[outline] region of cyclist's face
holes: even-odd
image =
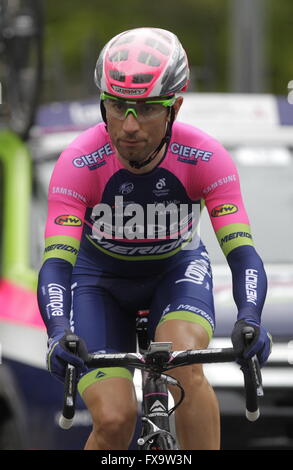
[[[140,104],[132,108],[130,104],[121,106],[121,102],[117,101],[108,102],[105,99],[105,105],[107,118],[108,130],[112,143],[116,148],[120,157],[128,161],[134,160],[141,161],[147,157],[157,148],[165,134],[169,116],[168,109],[160,104],[150,105],[149,109]],[[175,114],[177,114],[184,98],[180,97],[174,102]],[[128,109],[133,109],[133,112]]]

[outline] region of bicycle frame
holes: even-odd
[[[176,441],[170,432],[169,407],[169,397],[166,377],[159,373],[142,370],[142,430],[141,435],[137,442],[140,450],[173,450],[177,449]],[[141,354],[148,352],[148,354],[154,354],[159,352],[163,353],[165,352],[169,354],[171,351],[171,343],[152,343],[152,349],[150,349],[150,342],[147,335],[148,325],[148,320],[149,310],[140,310],[137,314],[137,320],[136,327],[139,350]],[[154,346],[159,344],[159,348]]]
[[[167,383],[160,374],[152,372],[142,371],[142,389],[143,393],[142,410],[142,430],[141,435],[137,442],[140,450],[145,450],[172,450],[177,449],[176,442],[170,431],[168,399],[168,390]]]

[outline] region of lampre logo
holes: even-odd
[[[49,284],[48,285],[48,292],[50,301],[48,305],[47,303],[46,309],[50,319],[50,316],[63,316],[64,314],[64,294],[65,290],[66,290],[64,286],[55,283],[51,283]]]
[[[232,204],[220,204],[212,209],[211,214],[212,217],[219,217],[232,214],[238,211],[238,207],[236,205]]]
[[[71,215],[60,215],[55,219],[55,223],[58,225],[67,226],[72,226],[77,227],[82,225],[82,221],[78,217]]]

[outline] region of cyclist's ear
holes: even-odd
[[[184,99],[183,98],[182,96],[178,96],[173,106],[173,108],[175,112],[175,118],[176,120],[177,115],[182,104]]]

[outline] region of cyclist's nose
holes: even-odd
[[[123,125],[122,127],[124,132],[128,133],[132,133],[137,132],[140,128],[139,122],[132,112],[129,112],[123,121]]]

